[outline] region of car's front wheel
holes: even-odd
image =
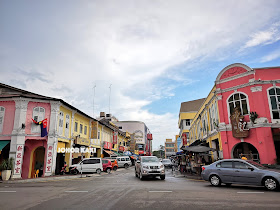
[[[111,173],[111,169],[109,168],[107,168],[106,172],[109,173]]]
[[[165,180],[165,175],[161,175],[160,178],[161,180]]]
[[[126,164],[123,166],[127,169],[130,167],[128,166],[130,165]]]
[[[117,171],[117,166],[114,166],[113,170],[116,171]]]
[[[98,169],[96,170],[97,174],[101,174],[101,169]]]
[[[278,187],[278,183],[274,178],[270,177],[269,178],[265,178],[264,183],[264,185],[267,190],[271,190],[272,191],[277,189]]]
[[[210,181],[211,185],[216,186],[220,186],[221,185],[221,181],[219,177],[217,175],[213,175],[210,177]]]

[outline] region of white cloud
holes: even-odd
[[[251,35],[251,39],[250,40],[246,42],[245,46],[241,48],[243,49],[260,45],[264,45],[271,44],[280,40],[280,32],[279,28],[280,26],[280,22],[276,22],[278,23],[275,23],[268,29],[264,31],[259,31]]]
[[[159,0],[133,1],[121,0],[117,2],[113,1],[78,2],[78,6],[69,2],[66,7],[55,6],[51,7],[34,2],[27,16],[28,5],[23,4],[19,7],[15,8],[11,5],[5,9],[12,12],[0,13],[0,26],[2,30],[0,37],[0,61],[1,82],[11,84],[41,94],[54,97],[60,97],[88,114],[92,115],[93,109],[93,85],[96,84],[95,107],[95,115],[101,111],[109,112],[109,85],[112,84],[111,103],[110,108],[113,114],[121,120],[141,120],[147,124],[154,136],[154,142],[162,142],[167,138],[172,138],[178,133],[177,124],[178,111],[181,101],[178,101],[178,108],[162,115],[149,112],[144,107],[155,101],[165,97],[176,97],[174,90],[182,85],[182,96],[184,92],[183,86],[195,82],[188,74],[191,68],[182,69],[172,68],[183,63],[190,66],[195,59],[206,63],[208,58],[218,59],[234,53],[248,38],[247,34],[254,34],[272,21],[278,13],[278,1],[217,1],[213,2],[201,1],[163,1]],[[258,43],[268,43],[277,39],[279,32],[275,25],[267,34],[261,33],[252,37],[253,42],[248,41],[248,47]],[[14,70],[20,68],[29,74],[20,74]],[[158,82],[165,79],[170,82]]]
[[[261,58],[261,62],[264,62],[262,63],[267,62],[274,60],[278,58],[280,58],[280,49],[278,49],[278,50],[271,53]]]

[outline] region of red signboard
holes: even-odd
[[[124,147],[123,146],[119,146],[119,151],[124,151]]]
[[[183,133],[182,136],[183,145],[187,145],[187,137],[186,133]]]
[[[139,154],[144,154],[144,151],[143,150],[139,150]]]
[[[113,137],[113,144],[117,144],[118,142],[118,132],[114,132]]]
[[[104,149],[112,149],[112,143],[108,142],[105,141],[104,144]]]
[[[147,134],[147,138],[148,140],[152,140],[153,139],[152,134]]]

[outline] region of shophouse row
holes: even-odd
[[[210,153],[213,161],[220,159],[237,158],[244,156],[252,160],[265,164],[280,164],[280,67],[256,68],[251,68],[241,63],[237,63],[228,66],[221,70],[217,77],[214,85],[206,98],[182,103],[179,118],[179,123],[180,133],[179,138],[184,146],[192,146],[200,144],[216,149]]]
[[[15,158],[15,167],[13,173],[13,178],[32,178],[37,169],[43,168],[43,176],[48,176],[58,174],[66,161],[67,166],[79,162],[81,158],[98,157],[105,157],[122,154],[128,151],[137,154],[150,155],[152,150],[152,135],[144,122],[130,121],[118,121],[109,114],[101,113],[98,119],[93,118],[85,113],[69,104],[61,99],[44,96],[13,87],[5,84],[0,83],[0,162],[10,157]],[[130,122],[131,129],[124,130]]]

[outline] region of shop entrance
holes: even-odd
[[[252,144],[244,142],[242,142],[235,145],[232,150],[232,158],[242,158],[240,157],[245,156],[248,160],[252,160],[256,162],[260,162],[259,158],[259,154],[258,151]]]
[[[33,177],[36,171],[39,170],[39,172],[38,177],[42,177],[43,176],[44,166],[45,152],[45,148],[41,146],[41,147],[36,148],[33,153],[33,160],[32,164],[31,175],[29,176]]]
[[[279,164],[280,166],[280,129],[278,128],[276,129],[272,129],[273,133],[273,137],[275,148],[277,158],[276,160],[276,164]]]
[[[10,146],[10,141],[6,141],[2,140],[4,141],[0,141],[0,163],[4,160],[9,158]]]
[[[65,158],[65,153],[57,153],[56,162],[56,167],[55,174],[60,174],[60,172],[63,166],[64,166]]]

